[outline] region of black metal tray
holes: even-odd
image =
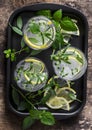
[[[27,23],[25,22],[31,17],[35,15],[35,11],[41,10],[44,9],[50,9],[52,12],[56,10],[61,9],[63,10],[63,15],[66,15],[72,18],[77,20],[80,32],[80,36],[73,36],[72,40],[71,41],[71,45],[78,48],[83,51],[87,59],[88,40],[88,24],[86,19],[84,15],[80,12],[79,11],[72,8],[66,6],[49,3],[39,3],[41,4],[37,4],[24,7],[21,8],[16,10],[15,11],[11,16],[9,20],[10,25],[14,25],[16,20],[19,15],[22,16],[23,20],[23,23]],[[46,109],[51,112],[57,119],[64,119],[77,115],[83,108],[85,104],[86,100],[86,93],[87,71],[80,79],[76,80],[74,86],[73,86],[77,93],[78,97],[82,102],[81,103],[76,101],[73,103],[72,103],[70,111],[58,110],[52,110],[48,108],[44,107],[37,108],[40,109]],[[7,103],[10,109],[17,114],[22,116],[29,115],[29,113],[27,112],[21,112],[17,110],[16,109],[12,99],[11,92],[11,84],[14,84],[13,73],[14,73],[14,69],[16,65],[20,60],[24,59],[24,58],[28,55],[23,53],[17,58],[16,62],[11,62],[8,58],[7,62],[6,75],[6,81]],[[14,33],[10,27],[9,25],[8,28],[8,39],[7,48],[13,48],[18,50],[20,47],[20,45],[21,37]],[[51,50],[50,48],[46,50],[37,55],[36,57],[40,58],[46,65],[48,70],[49,70],[49,76],[51,77],[54,73],[52,65],[50,59]]]

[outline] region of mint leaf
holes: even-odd
[[[41,50],[32,50],[30,55],[33,56],[34,56],[40,53],[41,52],[43,51]]]
[[[12,97],[14,102],[18,107],[19,103],[19,95],[17,91],[13,88],[12,91]]]
[[[72,18],[66,17],[64,17],[61,21],[61,25],[62,29],[69,31],[77,31],[77,28],[75,24],[71,19]]]
[[[20,15],[17,19],[17,27],[20,29],[22,29],[23,24],[21,16]]]
[[[51,10],[39,10],[41,11],[37,11],[37,15],[42,15],[48,17],[49,18],[53,17],[51,15]]]
[[[55,11],[53,15],[53,19],[57,21],[60,21],[62,17],[62,10],[60,9],[56,11]]]
[[[13,31],[22,36],[23,35],[22,31],[18,28],[14,26],[11,26],[13,30]]]
[[[54,125],[55,124],[55,120],[53,116],[50,112],[43,111],[40,117],[41,124],[42,123],[46,125]]]
[[[34,119],[33,119],[29,116],[28,116],[24,118],[23,123],[23,127],[22,125],[23,129],[24,130],[25,130],[29,128],[31,126],[32,126],[35,121]]]
[[[40,112],[41,113],[42,112],[34,109],[29,111],[30,113],[31,118],[34,119],[39,119]]]
[[[29,40],[33,43],[37,43],[39,41],[35,38],[29,38]]]

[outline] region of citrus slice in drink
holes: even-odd
[[[63,97],[69,102],[67,103],[71,103],[73,100],[71,97],[71,95],[75,95],[76,97],[76,91],[73,89],[69,87],[67,87],[57,88],[56,86],[55,91],[57,96],[59,97]]]
[[[53,96],[55,97],[51,97],[46,103],[46,105],[52,109],[61,109],[68,110],[69,112],[70,108],[68,101],[64,98],[62,97]]]
[[[77,29],[77,31],[69,31],[61,29],[61,32],[64,34],[74,35],[79,36],[80,34],[79,28],[78,27],[76,23],[75,24],[75,25]]]
[[[44,16],[35,16],[37,17],[33,17],[30,19],[29,20],[25,26],[24,25],[23,31],[23,35],[24,33],[23,37],[26,44],[31,48],[35,50],[43,50],[50,47],[55,39],[55,35],[56,33],[54,25],[51,20]]]
[[[36,73],[40,72],[40,73],[44,71],[45,66],[43,62],[39,60],[32,58],[27,58],[26,57],[25,62],[30,62],[31,64],[31,70],[29,71]]]

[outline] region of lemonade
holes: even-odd
[[[78,49],[74,47],[67,47],[69,48],[65,48],[58,51],[57,53],[52,55],[53,65],[55,73],[61,78],[67,80],[71,80],[69,81],[75,80],[79,78],[85,73],[87,66],[87,61],[83,53]]]
[[[17,64],[16,69],[14,75],[16,81],[18,86],[22,89],[32,92],[36,91],[44,87],[47,81],[48,77],[48,72],[46,68],[44,63],[40,60],[36,58],[32,57],[28,57],[30,58],[27,58],[21,61]]]
[[[47,18],[43,16],[36,16],[38,17],[34,17],[30,19],[24,27],[23,32],[24,36],[23,37],[26,44],[31,48],[37,50],[41,49],[42,50],[43,50],[50,47],[55,39],[55,33],[56,33],[54,25],[51,20],[50,20]]]

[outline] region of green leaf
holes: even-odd
[[[51,96],[51,92],[49,92],[45,95],[47,96],[45,96],[41,99],[41,103],[43,104],[47,103],[45,102],[48,101]]]
[[[69,93],[69,95],[72,100],[76,100],[76,95],[73,93]]]
[[[13,88],[12,91],[12,97],[14,102],[18,107],[19,103],[19,95],[17,91]]]
[[[18,28],[14,26],[11,26],[13,30],[13,31],[22,36],[23,34],[23,32]]]
[[[29,40],[33,43],[37,43],[39,41],[35,38],[29,38]]]
[[[62,29],[69,31],[77,31],[77,28],[75,24],[71,19],[72,18],[66,17],[64,17],[61,21],[61,25]]]
[[[15,61],[16,60],[16,56],[14,52],[12,52],[11,55],[10,59],[11,57],[11,61]]]
[[[54,125],[55,124],[55,120],[53,115],[49,112],[43,111],[40,117],[41,124],[42,123],[46,125]]]
[[[21,47],[22,49],[25,45],[24,39],[22,37],[21,42]]]
[[[22,101],[18,106],[18,110],[20,111],[24,111],[27,107],[27,103],[24,101]]]
[[[40,116],[41,111],[40,111],[33,109],[29,111],[30,113],[31,118],[34,119],[39,119],[39,114]]]
[[[41,52],[43,51],[41,50],[32,50],[30,55],[33,56],[34,56],[40,53]]]
[[[60,21],[62,17],[62,10],[60,9],[56,11],[55,11],[53,15],[53,19],[57,21]]]
[[[20,29],[22,29],[23,24],[21,16],[20,15],[17,19],[17,27]]]
[[[53,49],[60,49],[65,45],[62,34],[60,32],[58,33],[57,31],[56,36],[56,38],[52,45]]]
[[[29,25],[30,31],[34,34],[36,34],[40,32],[40,28],[38,24],[33,22],[32,21]]]
[[[37,15],[42,15],[48,17],[49,18],[53,17],[51,15],[51,10],[39,10],[41,11],[37,11]]]
[[[76,58],[82,65],[83,63],[83,59],[78,55],[77,54]]]
[[[28,116],[24,118],[23,123],[23,127],[22,125],[23,129],[24,130],[25,130],[32,126],[35,121],[34,119],[33,119],[29,116]]]
[[[25,49],[26,53],[29,53],[30,51],[29,47],[26,47]]]

